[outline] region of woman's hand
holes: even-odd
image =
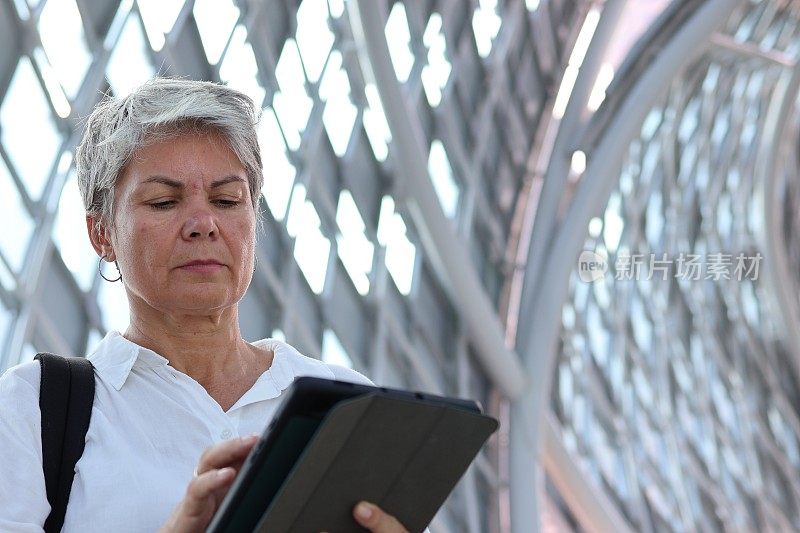
[[[376,505],[363,501],[354,506],[353,515],[359,524],[368,529],[373,533],[408,533],[407,529],[395,518],[382,510]]]
[[[254,435],[219,443],[206,449],[200,457],[195,476],[190,482],[184,497],[159,533],[192,533],[204,531],[229,489],[232,482],[254,444],[258,441],[258,436]]]
[[[207,448],[202,454],[196,470],[196,474],[189,484],[184,497],[159,533],[188,533],[203,532],[221,503],[236,475],[253,446],[258,440],[257,434],[247,437],[226,441]],[[392,516],[386,513],[377,506],[367,502],[361,502],[353,508],[353,515],[357,522],[374,533],[408,533],[407,529]]]

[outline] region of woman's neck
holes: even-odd
[[[123,336],[134,343],[154,351],[167,359],[173,368],[191,377],[203,385],[213,386],[217,383],[246,378],[259,370],[263,364],[256,348],[241,339],[236,309],[210,315],[151,313],[132,313],[130,325]]]

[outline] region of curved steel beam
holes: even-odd
[[[566,186],[571,165],[571,156],[573,151],[578,149],[578,134],[587,103],[600,69],[603,58],[623,11],[627,0],[607,0],[602,9],[600,19],[582,63],[561,119],[549,119],[557,129],[551,147],[544,147],[546,151],[538,156],[546,159],[541,168],[547,166],[532,228],[526,269],[530,272],[540,272],[546,258],[546,254],[557,230],[558,216],[562,195]],[[544,281],[531,278],[534,284],[531,288],[537,290]],[[532,294],[528,288],[528,295]]]
[[[520,316],[533,320],[530,328],[519,328],[517,348],[522,357],[530,379],[530,386],[525,393],[512,407],[511,444],[511,495],[512,531],[525,533],[538,530],[535,496],[529,492],[529,478],[533,475],[547,427],[553,373],[558,353],[558,342],[561,326],[561,311],[568,294],[568,282],[586,235],[589,220],[601,213],[618,178],[621,162],[632,140],[636,138],[647,114],[681,68],[704,51],[711,34],[724,23],[730,13],[739,3],[728,0],[711,0],[701,4],[664,46],[635,81],[592,152],[584,180],[580,182],[563,224],[547,249],[557,251],[547,257],[541,270],[532,270],[535,258],[529,257],[525,278],[526,284],[544,280],[536,297],[522,301]],[[575,466],[567,455],[557,458],[551,455],[550,459],[556,461],[548,472],[570,507],[581,520],[581,526],[590,531],[627,531],[631,527],[613,503],[609,502],[606,495],[575,478],[563,474]],[[564,178],[546,175],[545,181]],[[566,155],[554,153],[552,158]]]
[[[359,54],[366,54],[361,63],[366,76],[371,76],[375,81],[392,135],[392,144],[400,180],[399,199],[406,205],[421,238],[422,244],[458,314],[465,324],[482,366],[495,385],[509,398],[518,397],[525,388],[525,373],[518,356],[505,345],[503,330],[493,305],[486,293],[473,266],[466,248],[458,238],[449,219],[444,215],[427,169],[427,147],[423,145],[423,130],[418,117],[413,111],[395,74],[384,32],[386,17],[381,8],[383,3],[372,0],[359,0],[349,3],[352,29]]]
[[[790,125],[791,110],[800,89],[800,63],[795,63],[792,69],[784,71],[778,81],[764,122],[766,134],[762,136],[759,151],[760,164],[755,166],[763,171],[757,192],[760,197],[759,201],[763,207],[763,223],[759,228],[764,246],[764,271],[769,292],[777,307],[776,318],[783,324],[787,342],[786,347],[792,354],[791,365],[796,380],[800,383],[800,301],[797,296],[797,291],[788,288],[797,289],[796,278],[792,276],[782,230],[784,210],[781,206],[779,180],[776,165],[783,144],[781,139],[787,139],[787,132]]]

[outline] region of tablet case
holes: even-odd
[[[366,531],[352,519],[352,508],[361,499],[375,503],[394,516],[411,532],[423,532],[484,443],[499,425],[493,418],[468,410],[411,399],[401,399],[367,394],[338,404],[329,412],[255,529],[260,533],[289,532],[304,533],[326,531],[345,533]]]

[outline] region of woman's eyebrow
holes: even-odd
[[[213,188],[219,187],[228,183],[239,182],[244,183],[245,181],[240,177],[235,175],[231,175],[214,181],[212,182],[210,187]]]
[[[141,182],[144,184],[149,183],[158,183],[174,188],[181,189],[184,187],[183,183],[177,180],[172,179],[165,176],[153,176]]]
[[[184,189],[184,184],[177,180],[164,176],[153,176],[143,181],[142,183],[159,183],[173,188],[180,189]],[[241,177],[234,175],[221,178],[212,182],[209,188],[217,188],[229,183],[236,182],[244,183],[244,181]]]

